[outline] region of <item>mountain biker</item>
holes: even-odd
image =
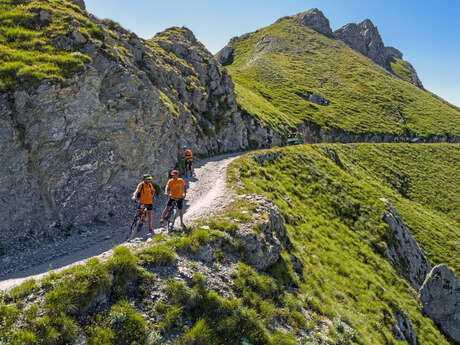
[[[147,210],[149,226],[149,231],[153,233],[154,231],[152,224],[152,214],[153,198],[155,194],[155,190],[151,182],[152,180],[152,176],[148,174],[143,174],[143,182],[139,183],[135,191],[132,196],[132,201],[138,200],[140,204],[139,207],[144,204]]]
[[[186,171],[189,166],[191,174],[193,175],[194,172],[192,162],[193,164],[193,154],[191,150],[186,147],[188,146],[183,146],[184,153],[185,169]]]
[[[177,207],[179,211],[181,226],[185,227],[183,220],[183,201],[186,196],[186,185],[183,179],[179,178],[179,173],[176,169],[171,172],[172,177],[167,183],[165,188],[164,195],[169,196],[169,200],[162,214],[160,224],[163,225],[166,215],[172,206],[174,199],[177,203]]]
[[[266,144],[267,148],[271,148],[272,144],[272,136],[268,134],[266,137]]]

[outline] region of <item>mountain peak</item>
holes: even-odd
[[[334,32],[334,36],[344,42],[354,50],[364,55],[379,65],[400,77],[402,76],[392,69],[391,64],[397,59],[402,60],[403,54],[397,49],[393,47],[386,47],[384,44],[378,29],[370,19],[364,19],[360,24],[353,23],[347,24],[335,31]],[[404,63],[406,69],[412,83],[416,86],[423,89],[423,85],[419,79],[415,70],[410,64]]]
[[[67,0],[70,2],[79,7],[83,10],[86,10],[86,6],[84,0]]]
[[[329,21],[325,16],[322,11],[316,8],[314,8],[304,12],[300,13],[293,17],[298,22],[318,32],[327,36],[333,36],[333,32],[332,32]]]

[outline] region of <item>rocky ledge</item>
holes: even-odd
[[[445,265],[441,264],[432,268],[425,255],[410,234],[401,217],[388,200],[381,198],[388,208],[384,215],[384,219],[390,227],[393,237],[390,243],[386,254],[389,261],[400,275],[405,278],[418,293],[425,312],[449,338],[460,344],[460,282],[453,272]],[[415,339],[408,320],[404,321],[402,316],[394,316],[398,322],[394,327],[395,336],[399,337],[403,336],[409,343],[414,344]]]

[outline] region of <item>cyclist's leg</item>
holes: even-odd
[[[148,204],[146,206],[145,204],[147,211],[146,211],[148,218],[149,230],[153,230],[152,223],[152,204]]]
[[[172,200],[171,197],[168,201],[168,202],[162,214],[161,218],[161,222],[163,222],[164,221],[166,216],[170,209],[172,204]]]
[[[179,200],[177,200],[177,206],[179,213],[180,217],[181,225],[184,225],[183,218],[183,198]]]

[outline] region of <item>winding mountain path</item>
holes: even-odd
[[[84,236],[74,236],[65,241],[58,244],[52,244],[36,249],[32,255],[9,257],[2,260],[3,273],[0,277],[0,290],[5,290],[20,284],[29,279],[39,279],[48,273],[52,267],[55,272],[61,271],[75,265],[82,264],[87,260],[94,257],[103,259],[109,256],[113,247],[123,243],[129,229],[127,225],[115,230],[109,234],[99,231],[95,234]],[[184,207],[184,222],[188,224],[206,215],[211,214],[220,208],[226,200],[225,186],[226,169],[230,162],[242,154],[238,153],[214,157],[197,162],[195,166],[195,176],[187,180],[188,189]],[[156,234],[166,230],[159,227],[159,219],[166,202],[166,197],[157,198],[153,212],[154,226]],[[130,242],[141,242],[147,240],[149,236],[145,232],[139,237]]]

